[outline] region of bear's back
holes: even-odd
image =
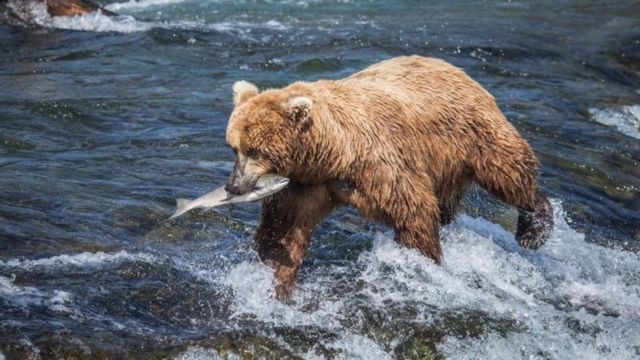
[[[419,92],[422,98],[429,97],[440,99],[447,97],[458,101],[458,105],[466,100],[476,102],[494,101],[493,96],[485,90],[482,86],[472,79],[462,70],[440,59],[412,55],[410,56],[402,56],[382,61],[339,81],[352,86],[376,87],[382,90],[386,89],[390,91],[399,90],[405,92]]]

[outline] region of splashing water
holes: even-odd
[[[110,254],[102,252],[92,253],[86,252],[73,255],[61,255],[48,258],[33,260],[19,260],[13,259],[5,262],[0,260],[0,267],[17,268],[24,270],[36,267],[43,268],[56,268],[69,266],[84,267],[90,267],[101,266],[128,261],[151,262],[156,261],[156,257],[150,254],[146,254],[140,253],[136,254],[132,254],[122,250],[116,253]]]
[[[233,319],[247,318],[267,324],[271,327],[310,328],[336,334],[338,338],[319,342],[323,348],[337,351],[341,358],[392,358],[394,348],[407,339],[386,327],[395,322],[421,328],[431,328],[430,333],[442,332],[437,349],[449,358],[503,358],[508,354],[520,354],[524,357],[548,356],[559,359],[579,353],[581,359],[608,356],[618,359],[633,359],[640,349],[640,276],[637,271],[640,261],[637,254],[598,246],[584,241],[584,236],[569,228],[560,204],[554,201],[556,227],[547,244],[538,251],[525,250],[518,246],[512,234],[486,220],[462,215],[455,224],[443,230],[445,260],[441,267],[414,251],[401,247],[392,240],[392,234],[376,234],[372,251],[363,252],[354,264],[321,266],[306,270],[292,304],[286,305],[273,298],[272,270],[254,261],[237,264],[221,281],[233,289]],[[374,331],[368,318],[378,313],[381,328]],[[308,359],[319,356],[313,348],[307,354]]]
[[[604,125],[615,127],[619,131],[624,134],[633,138],[640,140],[640,105],[635,105],[631,106],[623,106],[617,109],[606,109],[602,110],[598,109],[590,109],[589,112],[594,120]]]
[[[183,2],[187,0],[130,0],[127,2],[122,2],[110,4],[106,6],[107,9],[116,13],[122,10],[135,10],[162,5],[178,4]]]
[[[12,279],[0,276],[0,298],[10,302],[22,308],[31,308],[44,307],[59,313],[74,313],[66,305],[72,302],[72,295],[64,290],[42,291],[33,287],[21,287],[14,284]]]

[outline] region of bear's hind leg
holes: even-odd
[[[543,245],[550,235],[554,225],[553,214],[553,209],[548,199],[539,189],[536,193],[533,205],[532,210],[519,209],[518,225],[517,227],[516,238],[521,246],[531,249],[536,249]]]
[[[451,199],[444,200],[440,200],[439,204],[440,220],[440,225],[447,225],[453,222],[455,218],[461,199],[464,193],[453,194]]]
[[[512,136],[506,141],[502,141],[496,144],[482,146],[472,158],[475,181],[486,190],[506,203],[516,206],[519,211],[518,226],[516,234],[516,239],[521,246],[532,249],[536,249],[545,243],[549,236],[553,227],[553,209],[547,197],[537,188],[537,169],[538,163],[531,149],[525,141],[518,136]]]
[[[257,251],[261,260],[269,266],[275,269],[276,287],[276,297],[281,300],[289,299],[297,280],[298,274],[310,242],[310,236],[315,226],[337,205],[324,185],[306,186],[291,184],[281,192],[263,200],[261,222],[255,237]]]
[[[444,181],[440,183],[437,191],[436,191],[439,201],[439,205],[440,225],[448,225],[454,221],[463,198],[472,180],[473,173],[469,167],[466,164],[457,169],[453,168],[451,173]]]

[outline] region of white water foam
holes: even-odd
[[[72,295],[66,291],[60,290],[40,290],[34,287],[25,286],[23,287],[14,284],[14,280],[6,277],[0,276],[0,298],[1,298],[23,308],[27,308],[31,306],[43,306],[60,313],[66,313],[78,315],[66,305],[72,303]]]
[[[619,132],[636,139],[640,139],[640,105],[633,105],[631,106],[623,106],[618,108],[608,109],[589,109],[589,113],[594,120],[604,125],[615,127]]]
[[[128,2],[120,3],[115,3],[107,5],[105,8],[116,13],[122,10],[137,10],[155,6],[177,4],[181,3],[187,0],[129,0]]]
[[[130,253],[124,250],[115,253],[95,252],[96,253],[86,252],[70,255],[65,254],[51,257],[32,260],[26,260],[12,259],[5,261],[0,261],[0,267],[17,268],[21,270],[28,270],[34,268],[56,268],[68,266],[81,267],[96,267],[111,264],[116,264],[124,262],[141,262],[152,263],[158,261],[154,255],[146,253]]]
[[[97,11],[83,16],[67,17],[50,17],[41,22],[40,25],[51,28],[100,32],[115,32],[124,33],[143,32],[155,28],[187,30],[214,31],[236,35],[240,37],[247,37],[247,30],[259,29],[277,31],[282,31],[289,28],[276,20],[271,20],[260,23],[254,23],[239,21],[233,21],[213,23],[207,23],[203,21],[188,21],[152,22],[139,21],[130,16],[125,15],[121,15],[114,17],[106,16]]]
[[[569,227],[560,204],[554,201],[556,227],[548,243],[537,251],[522,249],[516,243],[513,235],[497,225],[482,219],[461,215],[455,224],[443,229],[442,234],[445,259],[441,267],[414,251],[402,247],[394,243],[392,234],[376,234],[372,250],[363,252],[355,263],[347,265],[317,266],[305,273],[294,295],[292,304],[284,305],[273,298],[273,271],[255,262],[243,262],[237,265],[220,280],[234,291],[233,318],[248,317],[271,325],[288,327],[311,326],[339,334],[339,339],[323,342],[319,345],[339,352],[341,358],[393,358],[393,348],[403,341],[402,334],[391,340],[377,339],[356,320],[363,316],[361,306],[385,313],[392,308],[410,307],[415,313],[408,322],[427,327],[443,314],[483,313],[487,316],[488,326],[479,337],[446,336],[437,349],[448,358],[573,358],[605,358],[626,359],[637,358],[640,351],[640,261],[638,254],[604,247],[586,242],[584,236]],[[503,319],[514,326],[506,330],[492,330],[491,325]],[[318,354],[313,350],[303,356],[316,359]]]
[[[154,27],[153,23],[138,21],[131,16],[121,15],[114,17],[103,15],[99,10],[82,16],[64,17],[57,16],[45,18],[41,25],[45,27],[70,30],[75,30],[101,32],[113,32],[128,33],[146,31]]]
[[[159,259],[152,254],[142,253],[131,253],[123,250],[113,253],[95,252],[97,253],[86,252],[70,255],[65,254],[51,257],[31,260],[12,259],[5,261],[0,261],[0,270],[13,272],[32,271],[53,271],[58,272],[62,269],[69,267],[87,269],[101,268],[106,266],[128,262],[135,262],[156,263]],[[73,295],[67,291],[55,289],[43,289],[31,286],[20,286],[15,284],[14,279],[0,275],[0,297],[17,307],[29,311],[33,308],[44,308],[79,319],[84,317],[77,307],[73,307]]]

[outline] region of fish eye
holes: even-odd
[[[246,154],[247,156],[248,157],[254,159],[258,158],[259,154],[259,152],[258,150],[254,148],[249,148],[251,149],[248,149]]]

